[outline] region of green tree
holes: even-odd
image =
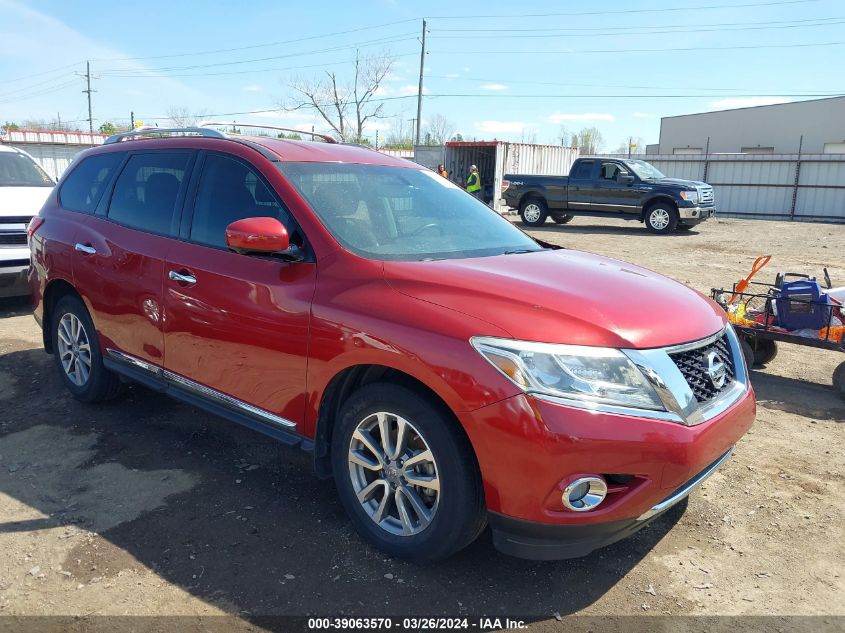
[[[117,133],[117,127],[111,122],[107,121],[99,126],[99,133],[104,134],[112,135]]]

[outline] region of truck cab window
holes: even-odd
[[[605,180],[614,181],[619,173],[627,174],[628,172],[617,163],[613,162],[603,162],[599,173],[599,177]]]
[[[578,179],[585,180],[590,178],[592,174],[593,161],[582,161],[577,164],[575,171],[569,176],[574,179]]]

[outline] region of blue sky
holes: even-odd
[[[395,66],[378,93],[390,118],[375,122],[367,132],[382,134],[416,116],[420,18],[428,17],[424,121],[437,113],[447,118],[464,137],[557,142],[561,125],[572,131],[595,124],[601,131],[610,152],[630,136],[656,143],[663,116],[845,93],[845,4],[840,0],[634,0],[623,2],[439,2],[358,1],[282,2],[269,0],[202,2],[146,0],[141,3],[0,0],[0,121],[61,118],[87,127],[83,74],[86,59],[91,59],[95,123],[128,120],[130,111],[145,122],[163,123],[172,107],[209,115],[264,110],[274,111],[221,117],[231,120],[325,129],[312,111],[284,112],[276,109],[292,97],[288,83],[296,77],[311,78],[329,68],[346,77],[356,46],[364,53],[395,55]]]

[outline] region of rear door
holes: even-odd
[[[597,167],[597,161],[593,159],[585,159],[577,161],[570,173],[567,188],[568,202],[568,208],[572,210],[588,211],[592,210],[592,196],[594,185],[595,174]]]
[[[316,265],[298,226],[258,168],[238,157],[209,151],[201,156],[201,168],[192,187],[193,213],[182,229],[183,242],[169,253],[164,274],[164,310],[168,316],[165,332],[165,366],[176,384],[274,426],[289,427],[304,421],[305,385],[311,302],[316,282]],[[231,223],[245,217],[274,216],[287,227],[292,242],[305,249],[306,261],[291,263],[275,257],[238,254],[225,248],[225,228]]]
[[[636,180],[630,184],[617,182],[617,174],[622,174],[633,176],[635,175],[619,161],[609,160],[600,161],[592,195],[592,208],[596,211],[606,211],[610,213],[620,212],[625,213],[638,213],[640,208],[638,203],[640,194],[636,186]]]
[[[162,292],[166,254],[176,241],[179,223],[179,214],[195,152],[181,151],[132,152],[126,156],[109,196],[105,196],[97,210],[79,230],[76,237],[74,271],[77,287],[82,294],[99,334],[102,347],[112,358],[132,362],[143,361],[160,367],[164,358]]]

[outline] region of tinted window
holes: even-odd
[[[102,195],[105,184],[111,175],[112,171],[125,155],[121,153],[109,153],[88,157],[75,167],[65,180],[60,190],[60,203],[64,208],[85,213],[93,213]]]
[[[137,154],[130,157],[115,185],[108,213],[110,219],[130,227],[161,234],[171,234],[172,221],[180,188],[185,177],[187,165],[190,157],[189,153],[160,152],[147,154]]]
[[[578,179],[588,179],[591,177],[593,165],[593,161],[583,161],[578,164],[573,174],[571,174],[571,178]]]
[[[607,180],[615,180],[617,173],[621,172],[625,174],[629,173],[617,163],[613,162],[602,162],[599,174],[599,178]]]
[[[52,180],[29,156],[15,151],[11,152],[0,152],[0,186],[9,187],[15,186],[36,187],[51,187],[55,184]]]
[[[515,252],[543,250],[536,242],[494,211],[447,180],[428,170],[400,167],[337,163],[283,163],[277,166],[303,196],[326,227],[345,248],[364,256],[379,260],[419,260],[476,257]]]
[[[294,244],[302,245],[301,237],[291,225],[289,214],[255,172],[238,160],[215,154],[211,154],[206,157],[197,194],[190,235],[191,240],[202,244],[225,248],[225,230],[228,225],[240,219],[251,217],[273,217],[279,219],[286,227]]]

